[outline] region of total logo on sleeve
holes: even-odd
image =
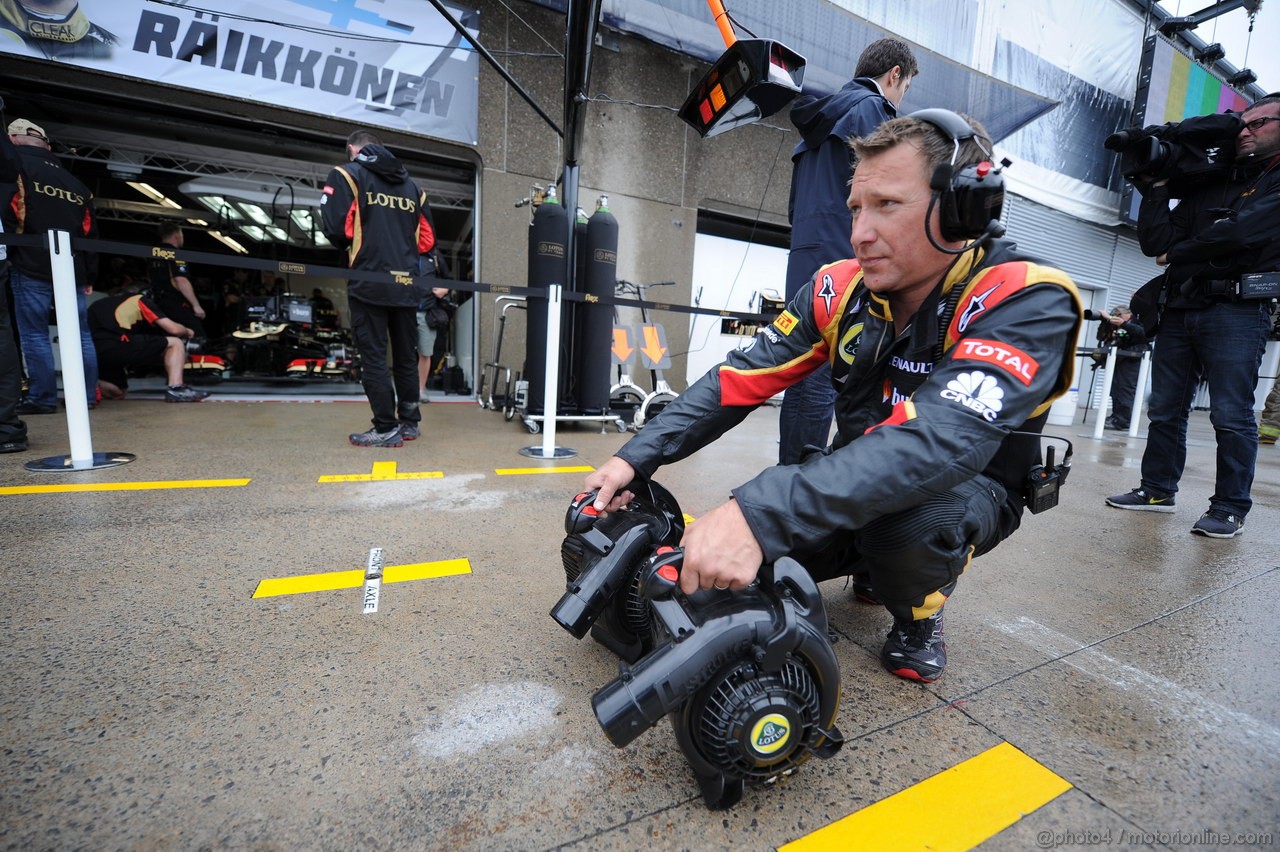
[[[1040,368],[1038,362],[1025,352],[1014,346],[994,341],[977,338],[966,338],[955,344],[953,358],[962,359],[977,360],[1000,367],[1024,385],[1029,386]]]

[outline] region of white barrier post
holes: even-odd
[[[561,325],[561,308],[563,285],[555,282],[548,285],[547,304],[547,330],[545,360],[545,375],[543,401],[543,439],[541,445],[522,448],[519,453],[528,457],[546,459],[569,458],[575,456],[578,452],[570,448],[558,448],[555,443],[559,385],[558,378]]]
[[[1118,355],[1118,347],[1112,346],[1109,351],[1105,366],[1105,372],[1103,388],[1101,394],[1093,435],[1094,440],[1102,439],[1105,426],[1106,407],[1108,402]]]
[[[23,467],[34,472],[58,472],[112,467],[134,461],[135,455],[123,453],[94,453],[88,414],[88,404],[79,319],[77,287],[70,235],[67,231],[51,231],[47,233],[52,273],[52,285],[57,322],[58,338],[70,448],[69,456],[56,456],[29,462]]]
[[[1146,387],[1150,370],[1151,351],[1149,347],[1143,349],[1135,391],[1128,434],[1129,437],[1136,437],[1138,433],[1139,421],[1145,408]]]
[[[65,404],[70,446],[71,467],[83,469],[92,465],[93,454],[86,388],[74,262],[70,244],[70,235],[64,231],[50,231],[47,235],[51,261],[53,290]]]
[[[542,458],[555,458],[556,416],[558,412],[558,368],[561,328],[562,285],[558,283],[551,283],[548,289],[547,346],[545,356],[545,374],[543,408],[544,414],[542,452]],[[569,226],[573,228],[573,221],[571,217]]]

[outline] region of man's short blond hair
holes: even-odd
[[[857,160],[883,153],[904,143],[912,144],[925,155],[925,179],[931,178],[937,167],[951,163],[954,154],[956,169],[991,159],[991,139],[982,124],[967,115],[957,113],[977,135],[961,140],[957,151],[956,142],[944,131],[932,123],[909,115],[891,119],[881,124],[867,136],[850,139],[850,145]]]

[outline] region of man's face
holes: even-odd
[[[14,145],[36,147],[49,150],[50,146],[46,138],[31,134],[9,134],[10,140]]]
[[[906,141],[884,152],[860,159],[854,172],[848,204],[853,216],[852,245],[864,271],[864,279],[869,289],[881,295],[926,295],[953,258],[933,248],[926,235],[924,225],[932,193],[925,175],[925,157],[914,144]],[[934,209],[930,228],[941,245],[957,248],[962,243],[942,241],[939,235],[939,212]]]
[[[1262,160],[1266,160],[1280,152],[1280,119],[1280,104],[1272,103],[1248,110],[1242,116],[1246,126],[1240,132],[1237,139],[1238,156]],[[1261,119],[1268,119],[1255,129],[1250,129],[1248,125]]]

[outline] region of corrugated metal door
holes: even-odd
[[[1009,195],[1004,218],[1009,235],[1021,249],[1067,272],[1080,288],[1084,308],[1099,311],[1127,302],[1134,291],[1159,271],[1153,260],[1142,255],[1136,237],[1125,231],[1117,231],[1084,221],[1016,195]],[[1087,355],[1096,342],[1097,321],[1083,322],[1077,345],[1076,382],[1081,406],[1096,408],[1103,402],[1096,391],[1101,388],[1105,370],[1097,369]]]

